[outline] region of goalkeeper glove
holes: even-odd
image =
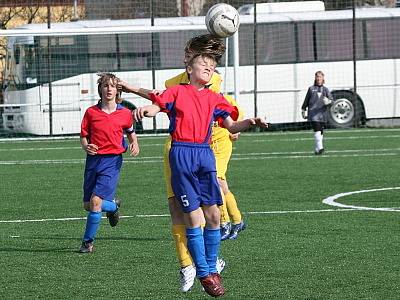
[[[326,97],[324,97],[323,100],[324,105],[326,105],[326,106],[331,104],[333,101]]]
[[[302,110],[301,112],[302,116],[303,119],[307,119],[307,117],[306,110]]]

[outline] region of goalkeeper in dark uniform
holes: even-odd
[[[314,152],[316,155],[320,155],[324,153],[323,138],[323,134],[325,126],[326,126],[327,118],[326,114],[328,109],[333,102],[333,97],[328,88],[323,84],[325,83],[324,74],[322,71],[317,71],[315,74],[315,78],[314,83],[308,90],[304,101],[302,107],[302,117],[310,122],[312,126],[314,133],[315,145]]]

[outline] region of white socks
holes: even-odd
[[[319,150],[323,149],[323,133],[322,135],[321,131],[317,131],[314,133],[315,141],[315,151],[318,152]]]

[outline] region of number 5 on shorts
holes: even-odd
[[[189,201],[186,199],[187,195],[182,195],[181,198],[182,205],[185,207],[189,206]]]

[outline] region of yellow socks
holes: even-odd
[[[233,224],[239,224],[242,220],[242,218],[240,210],[238,208],[236,200],[234,196],[231,192],[227,192],[229,193],[225,194],[225,203],[227,208],[227,212],[228,212]]]
[[[223,201],[223,205],[219,206],[221,218],[220,216],[220,223],[223,224],[229,222],[230,222],[230,218],[228,213],[226,199],[222,191],[221,192],[221,193]]]
[[[175,248],[179,262],[182,268],[193,264],[190,254],[187,247],[186,230],[185,225],[172,225],[172,232],[175,243]]]

